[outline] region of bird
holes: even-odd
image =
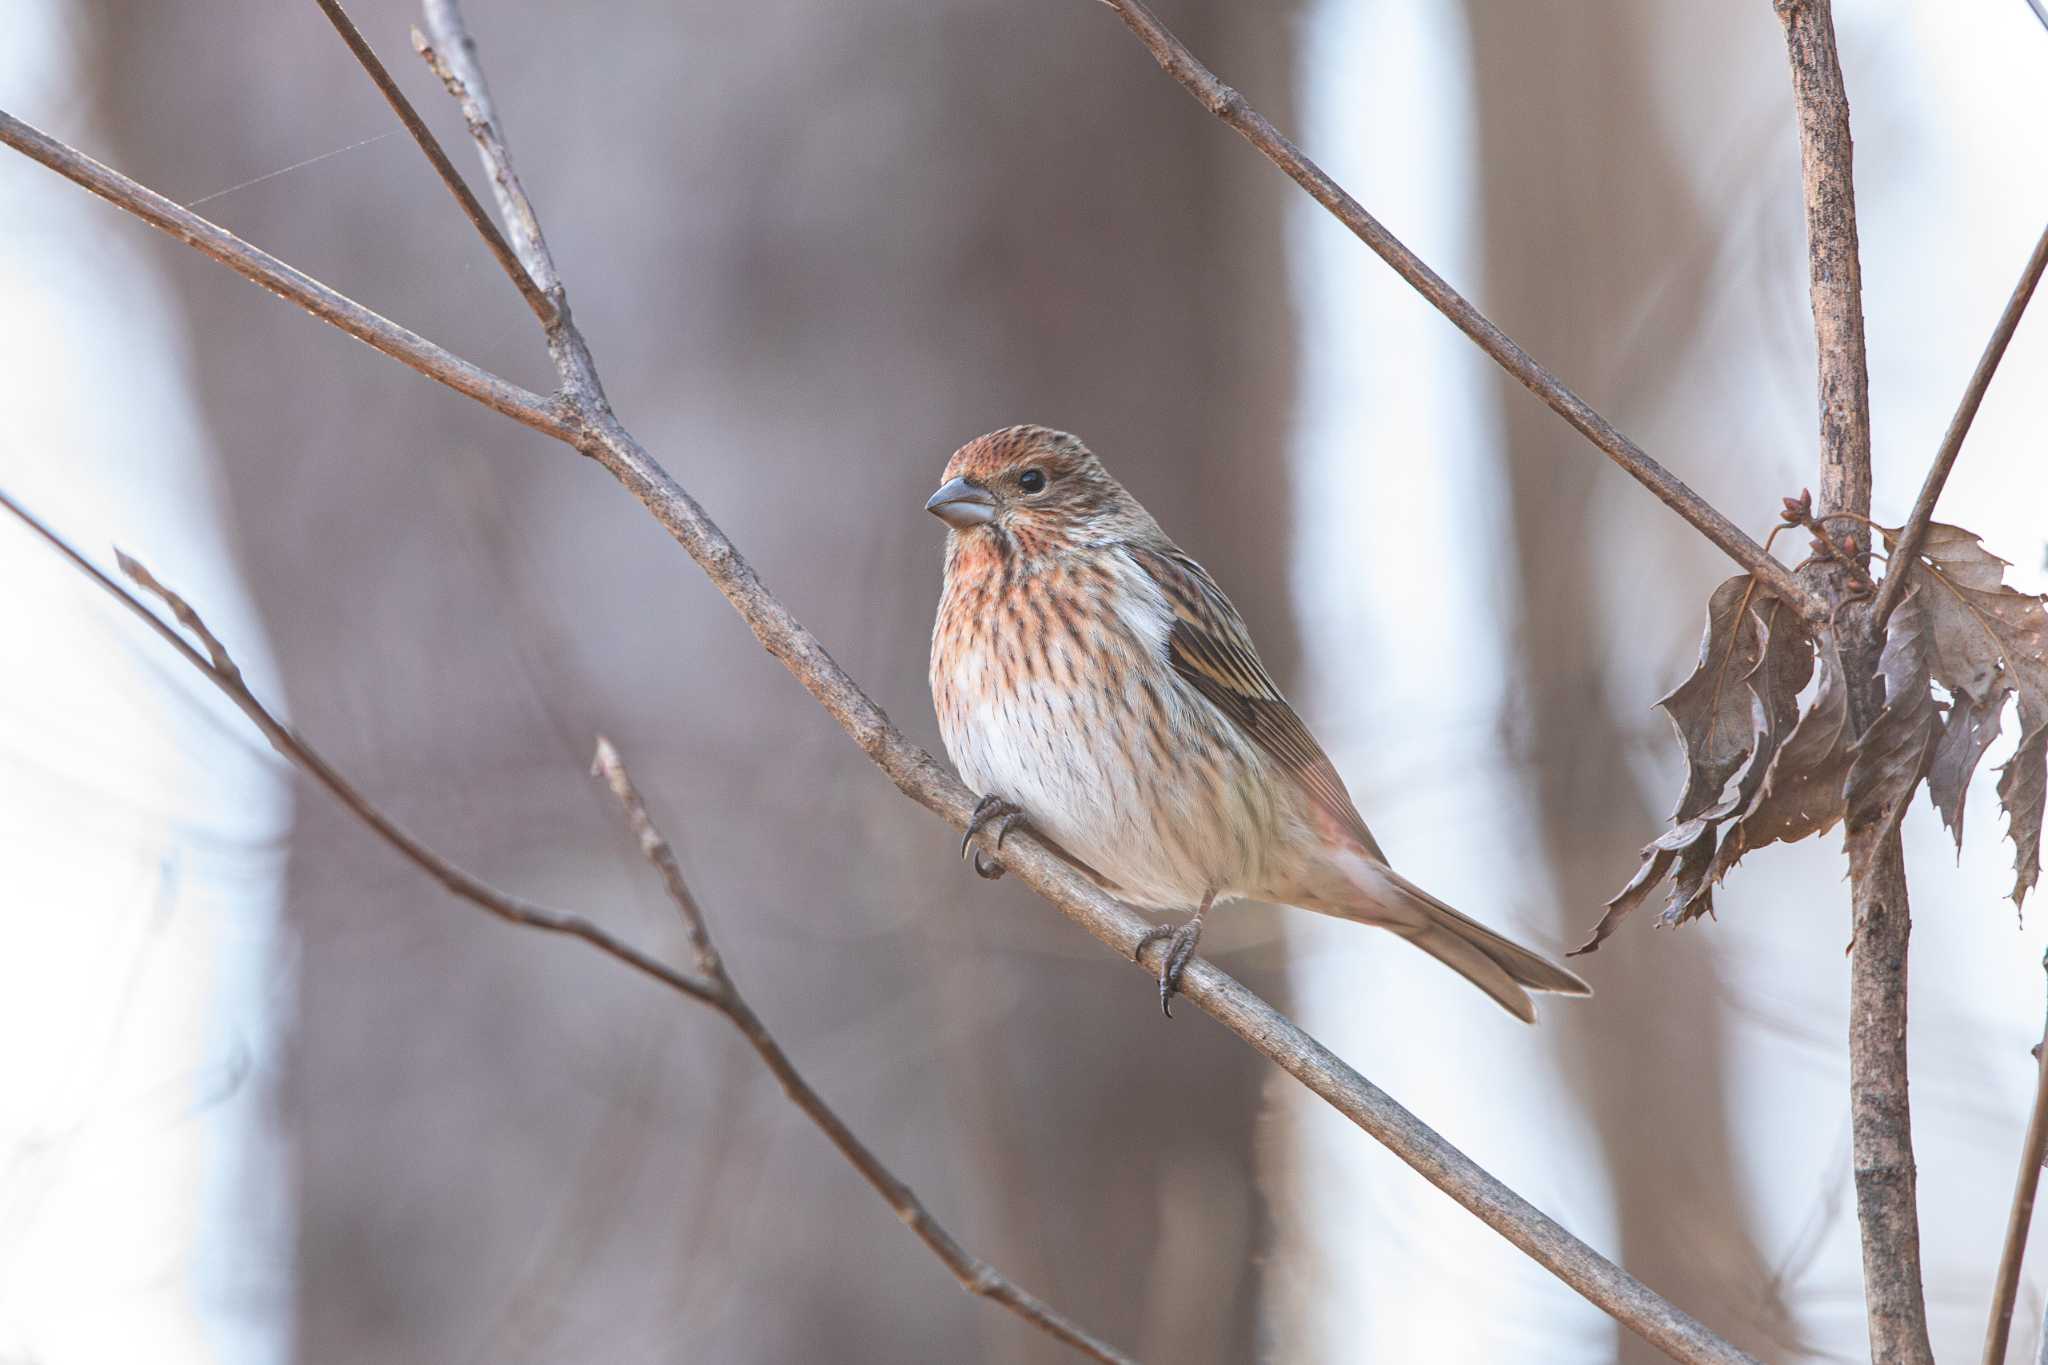
[[[945,748],[964,781],[980,797],[960,847],[984,877],[1000,877],[1002,841],[1020,822],[1108,893],[1141,910],[1191,912],[1182,923],[1144,933],[1133,957],[1160,942],[1159,1001],[1166,1014],[1214,905],[1240,898],[1289,905],[1389,930],[1449,966],[1522,1021],[1535,1022],[1531,992],[1590,995],[1582,978],[1462,914],[1396,871],[1355,807],[1338,771],[1274,683],[1240,614],[1209,572],[1174,542],[1078,437],[1042,426],[1018,424],[973,439],[954,452],[925,508],[947,525],[942,589],[931,642],[930,689]]]

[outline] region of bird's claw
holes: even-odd
[[[1003,876],[1004,868],[1000,862],[972,847],[976,835],[992,825],[994,829],[994,849],[999,852],[1011,828],[1022,816],[1021,808],[998,795],[983,796],[970,817],[961,842],[961,855],[964,860],[972,851],[974,871],[984,879],[994,880]]]
[[[1161,1008],[1166,1017],[1171,1018],[1170,1001],[1179,989],[1181,979],[1187,964],[1194,954],[1202,930],[1202,916],[1198,914],[1176,928],[1156,927],[1143,934],[1134,949],[1134,960],[1141,961],[1146,948],[1155,942],[1164,941],[1169,945],[1160,964],[1158,980]]]

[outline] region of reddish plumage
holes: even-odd
[[[1388,928],[1445,961],[1520,1018],[1534,1019],[1527,990],[1587,993],[1579,978],[1466,918],[1392,871],[1336,772],[1261,664],[1242,618],[1204,568],[1177,548],[1077,438],[1041,427],[1019,425],[983,436],[956,451],[929,507],[952,526],[931,658],[932,694],[947,749],[970,787],[1015,809],[1111,892],[1141,908],[1195,911],[1161,964],[1162,1000],[1169,998],[1211,902],[1243,897],[1290,904]]]

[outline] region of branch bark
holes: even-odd
[[[430,136],[417,112],[338,0],[315,0],[404,126],[421,148],[446,187],[543,326],[553,321],[553,307],[530,275],[521,267],[512,249],[436,141]]]
[[[1984,1365],[2005,1365],[2011,1325],[2017,1301],[2021,1269],[2044,1160],[2048,1160],[2048,1022],[2044,1022],[2042,1041],[2037,1047],[2037,1090],[2023,1144],[2020,1163],[1996,1280],[1983,1357]],[[2043,1352],[2048,1352],[2048,1332],[2044,1332]],[[2048,973],[2048,955],[2044,955],[2042,967]]]
[[[578,939],[725,1017],[752,1047],[784,1091],[968,1291],[1000,1304],[1039,1330],[1106,1365],[1135,1365],[1134,1361],[1027,1292],[961,1245],[906,1185],[859,1139],[799,1071],[741,993],[716,952],[701,910],[685,882],[670,844],[653,824],[614,746],[600,737],[593,770],[609,784],[632,830],[684,920],[696,971],[682,972],[607,933],[585,915],[546,908],[499,890],[444,858],[399,826],[312,746],[280,721],[250,689],[225,646],[184,599],[131,557],[119,555],[120,567],[138,585],[164,602],[180,625],[204,646],[203,654],[134,595],[1,491],[0,504],[145,622],[237,705],[280,755],[307,773],[374,833],[453,895],[506,922]]]
[[[1141,0],[1105,0],[1166,72],[1316,200],[1502,368],[1555,411],[1599,449],[1739,565],[1757,576],[1766,589],[1816,624],[1827,619],[1827,604],[1728,518],[1629,439],[1448,284],[1232,88],[1220,81]]]
[[[404,365],[535,430],[573,444],[577,436],[569,415],[551,399],[541,397],[473,364],[345,296],[206,219],[0,110],[0,142],[59,174]]]
[[[1853,1159],[1873,1365],[1932,1365],[1922,1279],[1908,1088],[1907,1000],[1910,911],[1901,840],[1894,821],[1865,819],[1847,828],[1852,904],[1849,1041]],[[1798,120],[1818,363],[1819,425],[1819,516],[1869,517],[1872,474],[1867,371],[1849,114],[1829,0],[1773,0],[1785,36]],[[1868,536],[1863,536],[1853,564],[1830,559],[1813,566],[1813,580],[1831,604],[1848,682],[1852,733],[1865,734],[1884,705],[1883,685],[1876,672],[1884,631],[1867,593],[1858,598],[1850,580],[1868,576]]]
[[[408,365],[591,456],[614,475],[691,556],[770,652],[905,794],[961,829],[974,808],[974,796],[927,752],[907,739],[799,621],[765,588],[752,566],[697,503],[621,425],[605,400],[595,364],[573,320],[539,225],[504,152],[470,42],[451,0],[425,0],[431,46],[475,114],[470,122],[508,218],[514,251],[556,309],[546,333],[563,388],[553,401],[516,388],[334,292],[119,174],[0,112],[0,140]],[[1338,1110],[1477,1217],[1615,1319],[1679,1361],[1754,1365],[1754,1361],[1563,1228],[1475,1163],[1258,996],[1199,957],[1183,978],[1182,994]],[[1005,866],[1119,955],[1129,960],[1147,924],[1025,833],[1011,834],[1002,851]],[[1751,545],[1754,569],[1769,582],[1804,591],[1730,523],[1699,501],[1696,511],[1724,529],[1715,539],[1741,560],[1740,546]],[[1670,488],[1698,500],[1666,473]]]

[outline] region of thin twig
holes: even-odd
[[[1827,620],[1827,606],[1733,522],[1629,439],[1547,368],[1540,364],[1402,243],[1345,190],[1191,52],[1141,0],[1101,0],[1114,10],[1166,73],[1305,190],[1506,371],[1578,430],[1595,446],[1742,567],[1754,574],[1766,589],[1816,624]]]
[[[544,327],[552,322],[555,309],[520,263],[493,220],[483,208],[366,39],[337,0],[315,0],[455,198],[464,213]]]
[[[1908,957],[1910,910],[1901,839],[1893,821],[1852,819],[1846,832],[1852,899],[1849,1056],[1852,1145],[1872,1365],[1930,1365],[1908,1094]],[[1849,111],[1828,0],[1773,0],[1784,30],[1798,123],[1818,371],[1820,518],[1869,515],[1872,481],[1869,399]],[[1876,667],[1884,636],[1869,599],[1852,579],[1868,580],[1868,545],[1847,562],[1820,561],[1811,573],[1833,606],[1849,689],[1848,706],[1853,735],[1864,736],[1884,705],[1884,688]]]
[[[438,52],[418,29],[413,30],[413,46],[455,98],[475,141],[522,263],[544,290],[552,292],[560,288],[559,275],[542,239],[535,212],[514,169],[471,38],[452,0],[422,0],[424,20],[446,49]]]
[[[227,650],[190,605],[134,558],[116,552],[123,571],[146,591],[164,601],[176,620],[204,645],[204,655],[135,596],[2,491],[0,504],[141,618],[236,704],[281,755],[305,771],[384,841],[454,895],[499,918],[530,928],[578,938],[689,998],[717,1010],[744,1036],[789,1096],[968,1291],[1000,1303],[1032,1325],[1106,1365],[1136,1365],[1132,1360],[1011,1282],[995,1268],[966,1250],[930,1213],[915,1194],[866,1147],[800,1073],[740,993],[711,944],[703,916],[684,881],[672,848],[650,820],[614,746],[600,738],[595,764],[623,806],[629,824],[684,917],[699,970],[683,973],[615,938],[581,914],[544,908],[499,890],[448,861],[402,829],[309,744],[278,720],[249,688]]]
[[[578,437],[560,405],[476,366],[334,290],[204,218],[0,110],[0,143],[12,148],[348,334],[426,376],[529,427],[573,444]]]
[[[2022,1263],[2044,1160],[2048,1158],[2048,1020],[2044,1020],[2042,1043],[2037,1048],[2037,1080],[2036,1093],[2025,1136],[1996,1280],[1983,1357],[1983,1365],[2005,1365],[2011,1324],[2017,1302]],[[2043,970],[2048,974],[2048,955],[2043,955]]]
[[[1682,1362],[1755,1362],[1577,1238],[1464,1155],[1273,1007],[1204,959],[1195,958],[1182,981],[1182,995],[1305,1085],[1469,1211],[1611,1316]],[[410,333],[392,327],[398,338],[380,350],[598,459],[693,558],[770,654],[779,660],[902,792],[963,829],[977,798],[933,757],[902,734],[804,626],[763,586],[751,565],[687,492],[611,417],[570,386],[556,405],[516,390],[525,401],[493,400],[450,379],[464,363]],[[1128,960],[1147,924],[1029,836],[1016,832],[1004,843],[1003,864],[1063,913]],[[169,202],[108,171],[85,179],[68,168],[87,159],[34,133],[33,140],[10,134],[24,126],[0,114],[0,138],[180,239],[207,249],[157,206]],[[218,258],[335,325],[326,296],[299,288],[302,276],[255,253]],[[587,351],[563,308],[549,336],[559,365],[587,363]],[[363,315],[377,316],[349,300],[340,301]],[[455,45],[436,38],[444,53]]]
[[[321,755],[274,716],[252,692],[223,645],[181,597],[157,581],[143,565],[117,552],[122,571],[164,602],[178,622],[205,646],[203,654],[126,588],[76,550],[1,490],[0,504],[138,616],[231,699],[281,755],[310,774],[340,802],[408,860],[451,893],[510,923],[578,938],[677,991],[706,1003],[717,1003],[713,980],[681,972],[614,938],[584,916],[543,907],[502,892],[440,857],[401,827],[347,781]]]
[[[1098,1360],[1119,1362],[1127,1359],[1018,1287],[985,1262],[965,1250],[931,1215],[915,1194],[886,1168],[805,1080],[729,978],[712,944],[702,912],[684,879],[673,850],[651,820],[618,752],[607,739],[599,738],[594,769],[608,783],[644,853],[662,876],[666,889],[684,920],[702,971],[721,987],[725,999],[717,1006],[739,1030],[781,1084],[788,1098],[803,1110],[911,1229],[952,1271],[966,1290],[1001,1303],[1040,1329]]]
[[[1992,379],[2025,310],[2048,265],[2048,228],[2044,228],[1973,372],[1921,488],[1909,518],[1898,541],[1898,552],[1893,555],[1873,611],[1879,625],[1886,621],[1898,601],[1934,513],[1937,502]]]
[[[722,960],[711,941],[706,920],[685,879],[671,845],[654,824],[615,747],[608,738],[599,735],[592,767],[593,775],[603,777],[622,809],[628,824],[646,857],[663,879],[665,890],[683,918],[686,936],[700,976],[730,985]]]

